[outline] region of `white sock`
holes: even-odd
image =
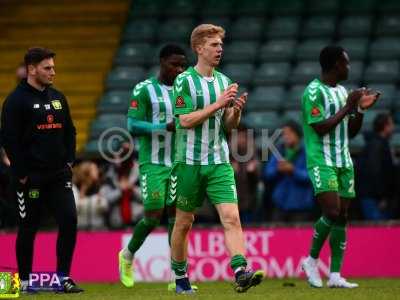
[[[21,280],[20,283],[21,285],[21,289],[28,287],[29,283],[29,281],[27,280]]]
[[[316,259],[310,256],[309,255],[307,259],[312,263],[317,264],[318,263],[318,259]]]
[[[332,272],[331,274],[330,272],[330,277],[328,277],[332,280],[337,280],[341,278],[340,273],[338,272]]]
[[[123,257],[127,260],[132,261],[134,256],[133,255],[128,248],[129,247],[125,247],[124,249],[123,247],[122,253]]]

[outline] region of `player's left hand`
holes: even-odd
[[[233,106],[234,110],[239,111],[241,111],[244,107],[245,104],[247,100],[248,94],[249,93],[245,92],[244,93],[240,95],[240,97],[236,99]]]
[[[362,110],[366,110],[373,106],[376,102],[380,96],[381,93],[379,91],[375,91],[368,89],[368,91],[367,89],[361,98],[360,98],[359,102],[359,106]]]

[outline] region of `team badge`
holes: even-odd
[[[176,103],[175,104],[177,108],[182,108],[186,106],[184,99],[182,96],[178,96],[176,99]]]
[[[319,108],[315,107],[313,107],[312,111],[311,109],[311,114],[314,118],[315,117],[319,116],[321,112],[320,112]]]
[[[59,110],[63,109],[62,108],[62,106],[60,100],[52,100],[51,103],[54,109]]]
[[[136,100],[132,100],[131,103],[131,108],[136,109],[138,109],[138,101]]]

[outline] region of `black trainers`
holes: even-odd
[[[189,279],[186,277],[180,279],[176,279],[176,293],[179,294],[194,294],[195,292],[192,288]]]
[[[238,275],[236,279],[234,288],[236,292],[241,293],[243,293],[247,291],[250,287],[260,284],[263,279],[265,275],[263,271],[259,270],[255,271],[244,271],[239,275]]]
[[[62,287],[62,291],[60,292],[67,293],[80,293],[84,291],[83,289],[76,285],[74,281],[70,278],[67,279],[62,281],[61,283]]]

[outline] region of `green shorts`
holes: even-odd
[[[182,163],[176,163],[172,168],[170,180],[170,189],[167,204],[170,205],[176,202],[176,207],[184,211],[191,212],[202,205],[206,195],[213,205],[224,203],[238,203],[234,174],[232,167],[229,163],[212,165],[189,165]]]
[[[141,194],[144,207],[144,211],[163,209],[166,204],[166,200],[168,193],[168,187],[171,168],[163,165],[160,165],[147,163],[142,165],[139,167],[140,179]]]
[[[337,192],[340,197],[347,198],[355,198],[354,177],[354,171],[353,167],[332,167],[324,165],[316,166],[308,169],[308,173],[313,185],[314,189],[314,194],[317,195],[323,192]]]

